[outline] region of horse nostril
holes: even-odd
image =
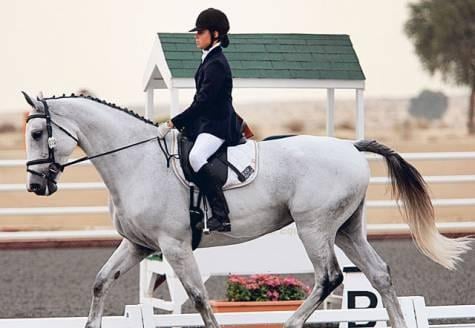
[[[30,190],[34,192],[37,191],[39,191],[41,187],[40,184],[36,183],[31,183],[30,186]]]

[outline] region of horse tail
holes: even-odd
[[[427,189],[427,185],[422,176],[412,165],[405,160],[396,152],[388,147],[373,140],[359,140],[353,144],[359,151],[363,151],[375,153],[384,157],[388,167],[388,175],[391,181],[391,195],[396,201],[400,212],[401,212],[400,199],[403,203],[404,213],[401,213],[404,220],[409,226],[413,240],[420,251],[435,262],[450,270],[455,270],[458,261],[462,261],[460,256],[470,249],[470,243],[474,240],[469,237],[453,238],[448,238],[440,234],[435,224],[435,215],[431,200]]]

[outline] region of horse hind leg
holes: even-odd
[[[374,288],[380,293],[384,305],[387,311],[392,327],[397,328],[407,328],[398,299],[391,281],[389,266],[384,262],[367,240],[362,228],[363,221],[362,212],[364,201],[363,199],[356,211],[352,215],[339,229],[336,236],[336,245],[340,247],[346,255],[366,276]]]
[[[314,275],[315,283],[313,288],[309,295],[303,303],[287,321],[284,325],[285,328],[292,327],[302,327],[305,322],[310,316],[333,290],[340,285],[343,280],[343,276],[334,252],[334,233],[317,234],[315,229],[309,226],[306,227],[297,225],[299,236],[314,267]]]

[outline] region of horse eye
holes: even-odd
[[[36,131],[32,132],[32,136],[34,140],[38,140],[42,135],[43,131],[39,130],[40,131]]]

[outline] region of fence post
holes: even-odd
[[[142,319],[143,323],[143,328],[154,328],[154,317],[153,319],[154,312],[152,304],[148,303],[149,304],[141,304]]]
[[[144,328],[143,321],[142,313],[142,309],[140,305],[128,305],[125,307],[125,311],[124,315],[126,319],[127,325],[128,328]]]
[[[413,297],[398,297],[399,301],[404,318],[406,322],[406,325],[409,327],[420,328],[417,324],[416,317],[414,311]]]
[[[426,307],[425,300],[423,296],[415,296],[414,298],[413,296],[414,311],[417,323],[417,327],[420,328],[429,328],[429,324],[427,312]]]

